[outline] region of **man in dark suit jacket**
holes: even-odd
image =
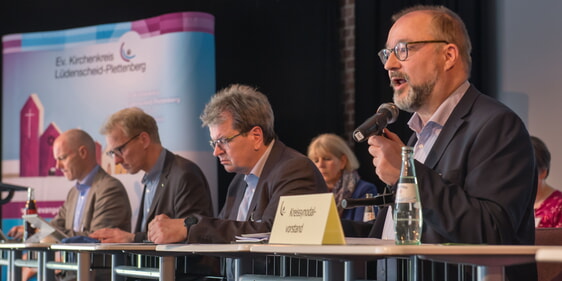
[[[478,92],[468,81],[471,65],[470,50],[470,40],[461,19],[447,8],[431,6],[417,6],[399,13],[393,17],[395,21],[387,37],[387,48],[379,51],[379,56],[388,72],[394,92],[394,101],[400,109],[414,113],[408,124],[415,133],[408,144],[415,148],[415,166],[418,180],[423,216],[422,243],[435,243],[534,244],[533,202],[536,191],[536,175],[531,142],[524,124],[516,114],[500,103]],[[369,151],[372,156],[377,175],[388,185],[395,185],[399,177],[401,162],[400,149],[404,145],[396,134],[386,129],[383,136],[370,136],[369,141]],[[537,278],[531,266],[524,274],[513,274],[512,270],[507,270],[510,280],[532,280]],[[381,226],[385,216],[383,211],[371,234],[379,237],[385,233]]]
[[[304,155],[286,146],[277,139],[273,127],[273,113],[267,97],[253,88],[242,85],[232,85],[216,94],[207,105],[201,117],[204,126],[209,127],[214,154],[227,171],[237,173],[229,186],[226,202],[217,218],[207,216],[195,215],[183,219],[175,220],[159,215],[149,225],[149,238],[156,243],[172,243],[176,242],[199,243],[231,243],[237,234],[269,232],[272,226],[280,196],[309,194],[328,191],[326,185],[321,175],[313,163]]]
[[[138,108],[126,108],[113,114],[102,128],[102,132],[106,137],[107,146],[113,148],[107,152],[115,159],[115,164],[121,164],[130,174],[134,174],[141,170],[145,172],[142,182],[145,186],[141,200],[137,222],[134,233],[128,232],[113,228],[107,228],[96,231],[89,236],[106,243],[142,242],[147,240],[147,225],[156,215],[163,214],[173,218],[182,218],[196,214],[209,216],[213,214],[209,187],[206,178],[198,166],[191,161],[174,154],[163,148],[160,141],[157,124],[154,118]]]

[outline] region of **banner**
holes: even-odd
[[[53,140],[61,133],[71,128],[79,128],[88,132],[98,144],[98,162],[109,173],[121,180],[127,189],[133,209],[133,225],[136,220],[142,187],[140,181],[145,172],[128,175],[106,155],[105,138],[99,133],[102,125],[111,114],[125,107],[138,106],[155,118],[159,126],[160,138],[164,147],[197,163],[204,172],[210,185],[215,208],[217,208],[217,182],[216,161],[208,144],[209,134],[207,129],[201,127],[199,116],[215,90],[215,70],[214,17],[210,14],[195,12],[179,12],[131,22],[107,24],[65,30],[7,35],[3,37],[2,163],[2,182],[34,188],[40,215],[51,219],[76,182],[70,182],[56,169],[52,149]],[[21,224],[21,212],[26,196],[25,192],[17,192],[11,203],[3,205],[3,229],[7,232],[12,225]]]

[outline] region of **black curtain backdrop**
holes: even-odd
[[[276,131],[283,142],[304,153],[310,140],[319,133],[328,132],[343,133],[343,107],[340,80],[340,68],[338,32],[339,20],[339,0],[235,0],[213,0],[181,1],[177,0],[149,1],[41,1],[2,1],[0,15],[0,35],[65,29],[109,23],[132,21],[180,11],[201,11],[215,15],[216,65],[217,90],[233,83],[244,83],[256,86],[268,96],[274,110]],[[219,210],[223,203],[226,189],[233,175],[226,173],[219,164]]]
[[[386,1],[356,0],[356,112],[355,121],[358,125],[375,113],[380,104],[392,101],[392,94],[387,73],[377,56],[377,52],[385,46],[388,31],[392,25],[391,16],[402,9],[418,4],[433,5],[443,5],[456,12],[464,21],[471,39],[473,49],[472,54],[473,62],[471,76],[469,81],[485,94],[496,97],[497,91],[497,50],[496,31],[497,5],[495,0],[475,0],[471,1],[461,0],[425,1],[402,0]],[[381,192],[384,185],[375,174],[372,159],[367,150],[368,146],[366,143],[355,144],[355,151],[361,164],[359,172],[364,179],[375,183]],[[399,135],[405,143],[412,133],[406,124],[412,114],[400,110],[399,118],[395,123],[388,126],[388,128]]]

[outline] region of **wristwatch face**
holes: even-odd
[[[191,216],[187,217],[184,221],[184,225],[188,228],[190,227],[198,222],[198,219],[197,218],[193,216]]]

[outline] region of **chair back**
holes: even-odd
[[[558,246],[562,245],[562,228],[536,228],[535,233],[535,245],[541,245]],[[562,281],[562,263],[550,262],[537,262],[538,280],[545,281]]]

